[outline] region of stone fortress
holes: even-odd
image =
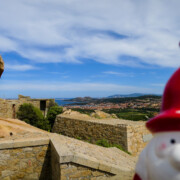
[[[28,96],[19,95],[18,98],[19,99],[0,99],[0,117],[11,118],[15,119],[16,117],[16,113],[18,110],[20,105],[22,105],[24,103],[29,103],[38,108],[42,111],[43,115],[46,116],[48,109],[48,107],[51,101],[54,102],[56,101],[53,99],[32,99]]]
[[[29,125],[24,122],[14,118],[12,108],[14,103],[17,109],[21,102],[32,102],[41,109],[41,100],[34,101],[28,97],[20,96],[16,103],[12,100],[3,100],[0,103],[2,107],[8,109],[5,113],[0,114],[0,179],[3,180],[59,180],[131,180],[134,174],[134,170],[137,159],[137,155],[147,143],[151,136],[144,126],[144,122],[138,122],[126,121],[113,118],[108,118],[98,119],[86,115],[82,115],[70,111],[66,111],[62,114],[57,116],[53,129],[54,133],[50,133],[39,129]],[[85,140],[89,138],[93,140],[102,139],[106,139],[113,143],[119,143],[128,151],[133,155],[130,155],[114,147],[110,148],[106,148],[75,139],[78,136]],[[7,115],[9,110],[10,116],[8,117]],[[6,106],[2,106],[3,101]],[[63,133],[65,135],[60,135],[59,133]]]
[[[99,180],[112,179],[121,180],[132,179],[136,158],[116,148],[106,148],[98,146],[54,133],[49,133],[36,128],[16,119],[5,119],[1,118],[0,123],[0,179],[5,180],[24,179],[35,180],[39,179],[46,180],[75,180],[86,179]]]

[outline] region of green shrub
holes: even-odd
[[[75,137],[77,138],[75,139],[82,140],[82,138],[78,136],[79,137]]]
[[[48,111],[47,115],[47,119],[49,122],[51,126],[51,128],[52,128],[55,121],[55,119],[57,115],[62,113],[63,111],[63,107],[58,106],[55,106],[51,107]]]
[[[129,152],[124,149],[121,145],[117,144],[112,144],[107,141],[109,140],[103,139],[96,141],[96,145],[103,146],[104,147],[108,147],[106,148],[111,147],[115,147],[129,154],[131,154]]]
[[[118,118],[123,119],[136,121],[143,120],[147,120],[146,115],[142,114],[138,114],[136,113],[132,114],[128,113],[127,114],[123,113],[119,113],[117,114]]]
[[[20,105],[19,109],[17,113],[18,120],[19,119],[25,121],[25,122],[30,124],[34,126],[45,130],[49,130],[50,127],[48,122],[44,117],[41,111],[37,108],[32,105],[32,104],[25,103],[21,105]]]
[[[146,121],[151,118],[155,116],[158,112],[159,110],[155,108],[143,108],[131,109],[125,108],[127,109],[107,109],[103,110],[104,112],[112,114],[116,114],[117,117],[121,119],[123,119],[137,121],[141,120]]]
[[[109,142],[105,139],[101,139],[103,140],[99,140],[96,142],[96,146],[97,145],[105,147],[110,147],[110,146]]]

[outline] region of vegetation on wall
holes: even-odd
[[[115,147],[129,154],[131,154],[123,148],[120,144],[113,144],[109,143],[109,141],[105,139],[101,139],[97,141],[96,140],[96,145],[100,145],[99,146],[110,148],[108,147]]]
[[[45,118],[44,117],[41,111],[37,108],[32,105],[32,104],[25,103],[21,105],[20,105],[19,109],[17,113],[17,118],[26,122],[27,123],[28,123],[36,127],[40,128],[44,130],[50,130],[50,126],[48,120]]]
[[[55,121],[57,115],[62,113],[63,111],[63,107],[55,105],[55,106],[50,107],[47,114],[47,120],[49,121],[51,128],[52,128]]]
[[[108,148],[113,147],[115,147],[129,154],[131,154],[131,153],[127,151],[119,144],[115,144],[109,143],[109,141],[105,139],[100,139],[95,142],[94,142],[91,140],[84,140],[80,137],[76,137],[76,139],[84,141],[92,144],[96,144],[96,145]]]

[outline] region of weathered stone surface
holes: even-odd
[[[80,164],[70,163],[66,163],[68,164],[64,164],[60,166],[61,173],[59,174],[61,174],[61,178],[60,178],[61,180],[64,179],[64,180],[71,179],[81,179],[85,180],[86,179],[91,180],[89,179],[94,179],[105,178],[112,177],[115,175],[105,172],[101,171],[87,167],[79,165]],[[64,168],[65,167],[67,168]]]
[[[73,178],[77,178],[86,177],[91,175],[91,171],[89,170],[85,170],[83,171],[74,171],[74,174],[73,174],[68,177]]]
[[[6,169],[8,170],[5,170],[1,172],[2,176],[2,177],[9,176],[13,174],[13,171]]]
[[[50,167],[50,153],[48,149],[48,144],[43,146],[23,148],[17,148],[6,150],[0,150],[0,179],[7,179],[13,180],[22,179],[37,180],[41,177],[46,177],[47,180],[51,178]]]
[[[99,169],[100,169],[106,172],[110,172],[111,170],[111,166],[110,168],[109,164],[101,163],[99,165]]]
[[[105,175],[104,174],[103,172],[97,171],[93,171],[92,174],[94,177],[101,176]]]
[[[137,124],[133,126],[128,125],[127,130],[127,150],[133,154],[131,155],[135,155],[135,156],[139,155],[139,154],[144,148],[147,144],[152,136],[148,130],[146,129],[144,124]]]
[[[10,180],[10,179],[9,175],[8,177],[2,178],[2,180]]]

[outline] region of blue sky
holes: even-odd
[[[2,0],[0,3],[0,52],[5,62],[5,71],[0,81],[0,98],[16,98],[18,94],[29,95],[36,98],[63,97],[65,98],[70,97],[84,96],[103,97],[115,94],[144,93],[162,94],[165,84],[170,76],[180,65],[180,50],[178,46],[180,38],[180,13],[179,9],[180,5],[180,0],[125,0],[93,0],[89,1],[85,0]]]

